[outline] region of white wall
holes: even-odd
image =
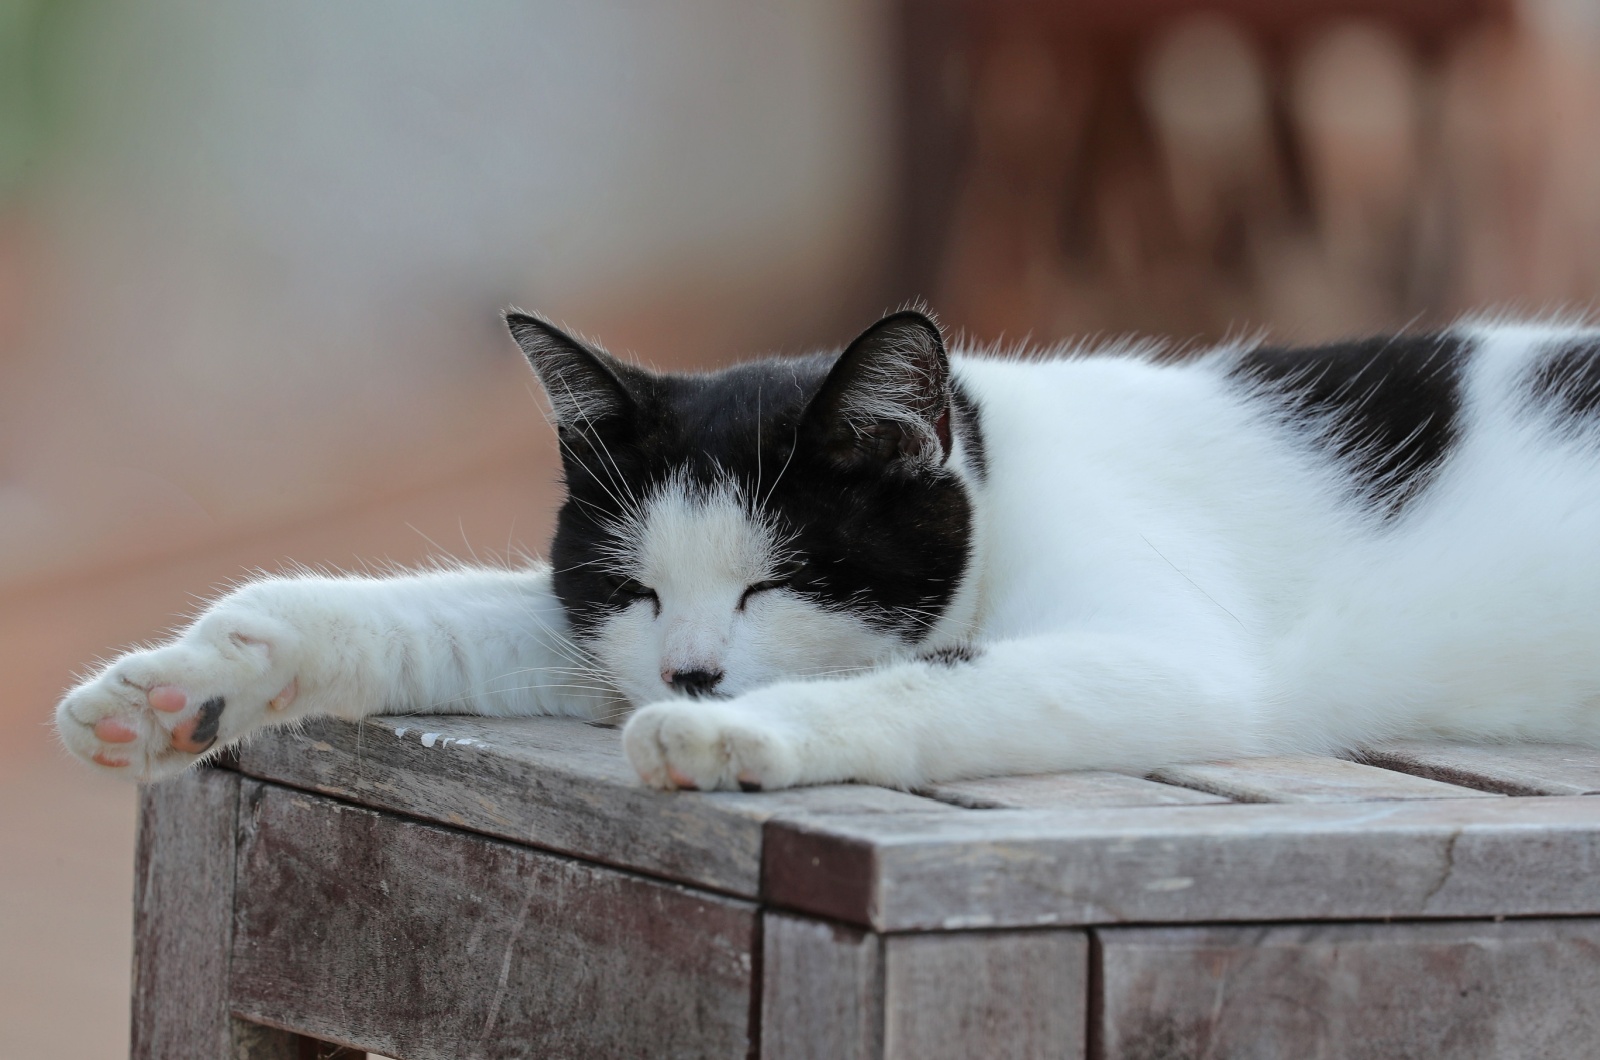
[[[37,318],[28,347],[0,362],[0,585],[35,579],[71,565],[176,548],[442,475],[484,456],[543,438],[521,367],[493,314],[508,301],[549,311],[602,338],[615,331],[648,356],[655,344],[682,358],[686,341],[776,343],[829,317],[880,259],[889,154],[890,76],[879,4],[834,0],[758,5],[736,0],[426,4],[376,0],[262,3],[148,0],[78,5],[52,70],[64,132],[35,186],[32,212],[42,245]],[[724,309],[742,328],[701,326]],[[661,306],[685,307],[683,328]]]

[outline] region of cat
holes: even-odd
[[[1395,736],[1600,742],[1600,331],[1562,323],[1467,322],[1449,330],[1290,350],[1236,342],[1181,359],[1148,345],[1007,355],[948,351],[938,323],[917,308],[886,315],[840,353],[752,361],[704,375],[654,374],[532,315],[511,311],[506,323],[545,387],[561,447],[566,489],[547,563],[516,569],[441,568],[388,577],[262,577],[218,599],[169,645],[123,655],[64,696],[55,718],[67,748],[105,771],[141,780],[170,776],[265,727],[324,713],[350,719],[388,710],[627,718],[621,743],[644,784],[670,789],[769,789],[849,780],[909,788],[959,777],[1098,768],[1141,770],[1186,760],[1343,751]]]

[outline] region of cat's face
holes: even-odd
[[[841,354],[747,363],[711,375],[657,375],[623,363],[535,318],[512,312],[507,322],[546,386],[559,431],[567,490],[551,551],[554,583],[575,638],[629,700],[638,705],[677,694],[733,696],[785,677],[846,673],[922,643],[946,617],[969,565],[973,515],[964,481],[950,463],[952,399],[946,355],[936,325],[916,312],[887,317]]]

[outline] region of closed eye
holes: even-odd
[[[742,611],[752,596],[764,592],[788,587],[789,583],[788,579],[773,579],[752,584],[746,587],[739,601],[738,609]]]
[[[647,600],[651,602],[657,615],[660,611],[660,603],[658,595],[655,590],[634,579],[628,578],[614,579],[612,599],[620,598],[625,607],[639,600]]]

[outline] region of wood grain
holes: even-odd
[[[764,915],[761,1053],[763,1060],[880,1060],[883,1053],[883,968],[880,936],[841,925],[779,913]]]
[[[773,905],[889,932],[1122,923],[1600,914],[1600,813],[1591,799],[1553,797],[1408,801],[1344,804],[1260,804],[1053,811],[993,810],[951,815],[839,816],[769,823],[764,897]]]
[[[1600,1036],[1600,922],[1572,920],[1272,926],[1268,927],[1103,929],[1098,931],[1103,1008],[1095,1017],[1104,1060],[1164,1057],[1229,1057],[1241,1060],[1340,1057],[1387,1058],[1448,1057],[1452,1060],[1505,1060],[1591,1056]]]
[[[1089,976],[1087,937],[1072,931],[1030,931],[888,936],[884,941],[885,1060],[964,1060],[971,1057],[1001,1060],[1068,1060],[1085,1056],[1085,1017]]]
[[[948,782],[930,785],[917,793],[960,807],[980,809],[1010,808],[1031,809],[1209,804],[1229,801],[1222,796],[1113,772],[1085,771],[1071,773],[1013,776]]]
[[[249,775],[600,862],[748,897],[759,893],[761,829],[767,819],[792,814],[960,811],[930,799],[864,785],[838,785],[769,793],[665,793],[643,788],[622,753],[618,731],[563,718],[494,719],[471,717],[378,717],[359,724],[326,718],[313,722],[303,731],[266,734],[241,749],[240,769]]]
[[[1151,778],[1244,802],[1359,802],[1419,799],[1490,797],[1486,792],[1392,770],[1335,758],[1303,756],[1275,756],[1173,766],[1154,771]]]
[[[226,987],[231,934],[235,859],[234,843],[240,778],[230,772],[202,768],[140,791],[134,902],[134,951],[130,1055],[136,1060],[160,1060],[180,1056],[248,1057],[252,1060],[297,1060],[298,1040],[277,1032],[263,1036],[231,1020]]]
[[[247,780],[242,789],[235,938],[230,988],[235,1013],[341,1044],[411,1060],[438,1058],[647,1056],[656,1057],[745,1057],[750,1049],[757,915],[755,905],[413,821]]]
[[[1510,795],[1536,795],[1567,796],[1600,794],[1600,750],[1579,746],[1546,744],[1482,745],[1459,743],[1431,743],[1405,741],[1378,745],[1360,753],[1358,760],[1423,777]]]

